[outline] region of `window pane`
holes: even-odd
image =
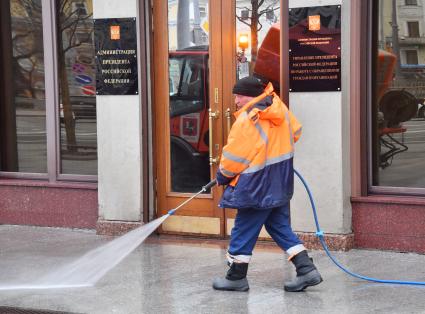
[[[408,37],[418,37],[420,36],[419,27],[419,22],[415,21],[417,22],[407,22],[408,30]]]
[[[59,110],[60,130],[60,155],[61,173],[68,174],[78,174],[97,175],[97,144],[96,121],[95,73],[92,4],[92,0],[81,0],[75,1],[57,0],[58,28],[58,49],[60,96]]]
[[[418,54],[416,50],[407,50],[405,51],[406,55],[406,64],[411,65],[418,65]]]
[[[405,4],[408,5],[415,5],[416,7],[417,3],[417,0],[405,0]]]
[[[251,1],[249,0],[236,0],[236,35],[237,49],[236,53],[238,57],[237,68],[237,80],[252,74],[273,83],[275,89],[279,89],[280,61],[280,0]],[[263,53],[263,58],[259,58]],[[257,59],[261,60],[257,63]]]
[[[47,173],[46,132],[46,117],[44,77],[42,13],[41,0],[26,1],[22,0],[13,0],[7,1],[1,0],[0,5],[0,11],[11,12],[6,19],[1,21],[1,51],[0,106],[0,156],[1,171],[16,172]]]
[[[170,137],[171,191],[176,192],[198,192],[200,186],[207,184],[210,180],[209,151],[209,135],[208,112],[209,107],[208,94],[208,68],[209,48],[208,25],[209,5],[208,0],[168,0],[169,68],[169,76],[170,96],[169,100],[170,112]]]
[[[419,35],[424,33],[425,17],[422,11],[415,12],[413,17],[411,9],[406,5],[412,5],[413,1],[400,2],[396,1],[379,1],[378,23],[376,32],[378,36],[377,48],[375,52],[376,62],[374,102],[372,109],[373,133],[372,137],[373,185],[395,187],[425,188],[425,178],[424,174],[425,164],[425,41]],[[420,21],[408,21],[413,18]]]

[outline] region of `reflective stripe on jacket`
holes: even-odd
[[[301,134],[301,125],[285,105],[273,91],[273,86],[269,84],[262,95],[255,98],[235,113],[236,120],[230,131],[227,144],[224,146],[217,175],[217,179],[220,184],[229,184],[225,190],[220,203],[221,207],[242,209],[247,208],[264,209],[280,206],[288,202],[293,194],[293,164],[294,144],[299,138]]]

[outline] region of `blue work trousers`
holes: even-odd
[[[276,243],[285,251],[289,253],[291,248],[301,248],[303,243],[293,231],[290,225],[290,220],[289,203],[282,206],[270,209],[239,209],[236,217],[234,226],[231,232],[231,237],[228,251],[232,256],[242,255],[247,256],[251,255],[262,227],[264,225],[267,231]]]

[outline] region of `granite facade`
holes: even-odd
[[[98,216],[98,209],[97,186],[93,184],[86,184],[64,183],[54,184],[41,181],[31,181],[0,179],[0,224],[25,225],[74,228],[91,229],[95,228]]]
[[[416,198],[386,197],[372,196],[352,199],[353,216],[354,245],[359,248],[368,248],[409,252],[425,253],[425,199]]]

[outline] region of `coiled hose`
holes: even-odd
[[[324,232],[320,228],[318,220],[316,208],[315,203],[308,185],[304,179],[299,172],[294,169],[295,174],[296,174],[303,184],[308,194],[310,202],[312,207],[314,219],[317,231],[316,234],[324,250],[328,256],[333,262],[337,266],[343,271],[348,274],[356,278],[368,281],[379,283],[389,284],[410,285],[418,285],[425,286],[425,282],[408,281],[394,280],[387,280],[374,278],[361,275],[355,273],[349,270],[339,263],[336,259],[330,252],[325,242],[324,237]]]

